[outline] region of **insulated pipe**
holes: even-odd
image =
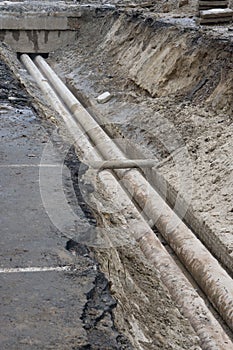
[[[99,175],[106,186],[106,191],[110,194],[110,198],[114,198],[114,193],[119,193],[123,201],[124,205],[129,204],[131,212],[135,215],[137,222],[132,229],[133,233],[146,257],[150,259],[160,274],[163,282],[169,290],[171,295],[180,307],[185,316],[187,317],[201,340],[202,349],[209,350],[213,350],[217,349],[226,350],[226,345],[229,350],[233,348],[231,341],[206,306],[204,302],[200,297],[187,279],[171,258],[165,249],[146,222],[138,212],[113,175],[109,171],[104,171]],[[66,109],[43,76],[27,55],[23,55],[21,59],[28,70],[37,82],[40,87],[53,107],[61,116],[64,120],[79,149],[82,153],[82,157],[84,161],[96,162],[102,159],[81,130]],[[206,319],[203,324],[203,317]]]
[[[105,186],[110,198],[114,198],[114,193],[118,193],[124,205],[128,204],[133,215],[137,218],[137,222],[132,229],[134,236],[138,241],[141,248],[146,257],[153,263],[156,269],[160,273],[161,279],[178,305],[179,305],[183,313],[189,320],[201,340],[202,349],[207,350],[225,350],[226,346],[230,349],[233,348],[230,340],[206,306],[204,302],[184,275],[174,262],[146,222],[138,212],[128,197],[117,182],[114,176],[110,172],[104,171],[100,174],[102,182]],[[78,147],[81,150],[84,161],[93,162],[100,162],[101,157],[92,146],[82,131],[51,88],[47,81],[29,58],[27,55],[21,58],[28,70],[37,82],[39,86],[46,96],[48,100],[57,112],[61,115],[65,122]],[[203,316],[207,322],[203,323]],[[121,211],[125,210],[122,207]]]
[[[121,170],[115,171],[137,203],[143,210],[148,217],[152,219],[161,233],[208,297],[211,302],[221,315],[233,331],[233,282],[230,277],[217,261],[191,231],[164,201],[138,170],[133,169],[125,171]],[[105,159],[122,159],[126,158],[124,154],[103,130],[88,112],[84,108],[41,56],[36,56],[35,61],[63,101],[96,146]]]
[[[176,296],[176,301],[178,297],[178,302],[182,307],[184,314],[189,314],[189,317],[192,313],[191,322],[194,328],[201,337],[202,339],[206,337],[203,335],[208,327],[212,325],[212,322],[208,321],[207,324],[203,324],[203,321],[200,321],[200,315],[198,315],[200,308],[199,310],[200,305],[196,307],[196,312],[193,313],[190,301],[190,298],[185,298],[181,292],[179,299],[179,292]],[[23,55],[22,60],[25,65],[29,71],[33,76],[38,83],[38,71],[27,55]],[[152,254],[151,247],[153,247],[152,243],[148,244],[146,240],[146,234],[144,239],[139,239],[144,250],[148,256]],[[168,273],[170,262],[169,263],[165,263],[164,268],[164,276],[165,280]],[[174,285],[172,284],[169,289],[172,295],[174,293]],[[166,261],[165,257],[156,261],[161,263],[159,264],[163,264],[163,260]],[[204,311],[204,313],[201,312],[202,317],[210,312]],[[151,238],[151,242],[156,238],[152,238],[154,234],[150,233]],[[156,256],[160,257],[159,254],[153,257],[155,264]],[[190,289],[185,286],[182,291]],[[210,274],[211,281],[213,282],[213,278]],[[200,298],[196,295],[193,299],[197,298]],[[226,303],[228,303],[229,299],[226,299]],[[154,246],[158,245],[155,241]],[[173,276],[177,276],[176,272]],[[193,287],[192,289],[191,294],[193,293]],[[224,299],[222,299],[223,304],[224,303]],[[165,283],[167,286],[168,281]],[[219,267],[218,263],[217,265],[218,269]],[[224,276],[225,274],[224,270],[223,272]],[[171,275],[174,273],[172,271]],[[215,287],[212,288],[215,290]],[[215,258],[214,261],[216,263]],[[214,347],[211,348],[214,349]],[[216,275],[215,278],[216,280]],[[211,337],[213,340],[212,336]],[[167,274],[166,273],[167,270]]]
[[[126,159],[121,159],[123,160],[118,160],[98,161],[89,163],[88,165],[94,169],[102,170],[107,169],[119,169],[138,168],[150,168],[155,166],[159,163],[158,162],[152,159],[134,159],[130,160]]]

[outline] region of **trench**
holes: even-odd
[[[145,170],[148,179],[169,204],[228,270],[232,275],[231,244],[227,234],[231,231],[230,197],[225,198],[227,207],[227,224],[221,218],[220,209],[216,204],[216,200],[223,200],[221,193],[224,188],[224,177],[230,186],[229,171],[229,163],[224,155],[222,167],[217,162],[220,150],[227,154],[230,149],[225,149],[224,140],[220,140],[220,146],[216,149],[215,138],[224,138],[225,133],[229,140],[232,123],[232,101],[230,89],[232,82],[231,72],[232,64],[232,41],[225,42],[205,33],[200,34],[195,28],[175,28],[171,25],[154,19],[149,20],[141,15],[135,18],[134,14],[120,17],[116,14],[109,18],[95,16],[88,14],[83,20],[77,45],[72,46],[67,57],[69,68],[62,59],[63,50],[58,51],[49,58],[73,92],[84,100],[84,104],[110,134],[117,138],[128,139],[122,146],[132,159],[141,155],[147,158],[155,157],[162,161],[170,157],[166,166],[154,175],[153,171]],[[112,90],[113,97],[111,102],[102,106],[98,105],[95,97],[103,90]],[[198,207],[198,197],[203,196],[196,186],[204,186],[208,193],[202,202],[207,201],[206,206],[201,203]],[[209,122],[214,124],[212,135],[208,137]],[[201,170],[207,179],[206,183],[200,182]],[[182,148],[188,151],[188,155],[177,154]],[[218,178],[214,178],[215,170],[224,173]],[[216,180],[220,188],[214,188],[211,194],[211,187],[215,187]],[[202,170],[204,161],[210,163]],[[199,158],[207,158],[198,165]],[[223,233],[216,234],[216,226]],[[99,31],[101,35],[95,36],[94,31]],[[182,156],[187,156],[183,164]],[[91,21],[93,29],[88,28]],[[208,168],[211,176],[207,177]],[[182,176],[184,181],[178,181]],[[82,48],[80,54],[78,46]],[[169,177],[165,174],[169,170]],[[89,55],[94,55],[92,60]],[[150,116],[155,115],[155,120]],[[140,145],[135,149],[135,144]],[[215,198],[212,202],[211,195]],[[212,219],[206,219],[207,215]],[[195,198],[191,199],[193,193]],[[72,61],[76,55],[76,60]],[[226,231],[222,230],[226,226]]]
[[[191,232],[179,219],[175,217],[176,228],[172,228],[173,238],[168,233],[167,226],[171,225],[174,213],[165,204],[152,188],[147,189],[147,184],[143,176],[137,170],[125,170],[127,171],[115,170],[115,172],[132,195],[131,188],[133,188],[135,192],[134,196],[138,204],[144,203],[145,197],[153,209],[144,204],[146,209],[146,214],[152,219],[156,218],[156,224],[162,234],[168,241],[179,257],[205,292],[209,299],[217,308],[221,315],[226,321],[230,328],[232,324],[230,307],[231,301],[231,281],[229,277],[208,252],[194,237]],[[99,140],[103,141],[103,146],[98,146],[98,152],[107,159],[112,156],[121,159],[122,155],[114,143],[109,140],[107,136],[93,119],[74,97],[52,70],[46,62],[39,56],[34,59],[38,67],[33,63],[27,55],[22,55],[21,61],[22,61],[52,104],[62,115],[75,138],[75,142],[79,145],[81,151],[85,152],[92,148],[91,147],[85,137],[82,141],[81,129],[75,126],[72,114],[95,145],[98,145]],[[203,349],[213,348],[227,342],[230,347],[230,341],[224,333],[219,329],[217,339],[212,333],[212,326],[215,333],[218,328],[217,323],[210,313],[208,313],[208,318],[211,325],[210,329],[205,329],[202,322],[196,311],[203,307],[201,299],[196,299],[198,295],[186,295],[187,301],[182,305],[182,310],[189,319],[200,338]],[[154,250],[150,252],[152,243],[155,249],[159,242],[156,242],[153,232],[148,236],[150,230],[145,223],[141,222],[142,227],[136,232],[136,238],[141,245],[141,249],[148,258],[154,262]],[[185,293],[178,296],[174,292],[169,280],[164,276],[162,280],[170,290],[171,294],[179,303],[183,300],[187,291],[193,293],[194,289],[186,283]],[[162,272],[164,267],[168,264],[160,266],[156,258],[155,265]],[[192,248],[184,242],[184,237],[192,241]],[[87,159],[94,157],[98,157],[93,149]],[[71,114],[69,116],[61,101],[67,106]],[[163,260],[166,260],[162,246],[159,247],[163,255]],[[109,181],[110,188],[108,190],[112,191],[114,185]],[[186,302],[191,302],[190,307],[187,308]],[[109,150],[105,150],[108,143]],[[158,210],[163,206],[163,211]],[[202,311],[207,315],[207,310]],[[221,303],[224,297],[224,305]],[[208,268],[205,266],[208,261]],[[80,142],[84,144],[80,147]],[[204,272],[200,275],[200,270]],[[221,333],[222,339],[219,337]],[[144,191],[148,192],[146,195]]]
[[[196,176],[196,162],[198,156],[195,147],[201,147],[195,143],[190,135],[200,136],[203,131],[202,126],[195,128],[199,121],[199,117],[204,124],[203,115],[207,119],[209,114],[215,124],[220,124],[223,137],[231,126],[232,96],[230,89],[233,77],[229,73],[232,63],[232,41],[224,42],[192,28],[178,28],[151,17],[147,18],[142,14],[129,13],[125,15],[118,13],[105,15],[104,11],[99,14],[90,12],[82,16],[78,40],[67,48],[63,48],[49,54],[48,61],[76,95],[81,97],[89,112],[100,124],[104,124],[104,130],[116,138],[120,138],[121,148],[126,149],[130,158],[147,157],[155,157],[161,162],[166,161],[164,169],[160,173],[142,169],[142,173],[166,201],[195,233],[212,253],[232,274],[231,241],[226,234],[219,235],[215,232],[223,223],[216,223],[215,217],[211,217],[211,211],[203,211],[210,216],[210,221],[193,207],[192,202],[185,192],[190,182],[185,183],[183,189],[178,186],[178,177],[174,175],[174,165],[172,161],[178,162],[182,175],[182,162],[185,158],[175,159],[175,152],[184,146],[183,140],[188,144],[188,155],[191,151],[191,162],[195,163],[194,175]],[[144,124],[161,132],[160,125],[164,125],[164,117],[176,127],[180,126],[178,140],[171,137],[174,133],[169,124],[162,129],[162,136],[151,134]],[[109,103],[100,105],[96,102],[96,96],[106,90],[111,91],[113,96]],[[186,109],[190,117],[193,113],[197,120],[193,125],[182,111]],[[156,113],[156,119],[153,124],[148,120],[152,113]],[[197,207],[199,193],[194,193]],[[189,179],[192,175],[188,172],[184,176]],[[216,137],[213,130],[210,140]],[[226,226],[230,229],[230,223],[228,219]],[[135,142],[141,147],[135,148]],[[127,138],[129,142],[121,142]],[[220,131],[216,126],[216,133]],[[158,103],[160,108],[155,108]],[[175,107],[175,113],[171,112]],[[212,66],[210,62],[210,51]],[[179,117],[175,118],[177,112]]]

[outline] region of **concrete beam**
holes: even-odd
[[[77,31],[71,30],[35,30],[0,30],[0,41],[4,42],[12,48],[15,52],[30,53],[47,53],[52,52],[66,45],[75,41],[77,35]]]
[[[55,15],[43,14],[31,14],[23,15],[7,14],[0,15],[0,30],[77,30],[79,25],[78,20],[81,16],[81,13],[76,13],[75,16],[69,16],[56,13]]]

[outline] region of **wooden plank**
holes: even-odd
[[[200,17],[203,18],[219,18],[224,17],[222,18],[232,17],[233,15],[233,10],[229,9],[210,9],[212,10],[200,11]]]
[[[216,7],[214,6],[228,5],[228,1],[225,0],[221,1],[216,1],[202,0],[202,1],[200,0],[199,3],[199,5],[205,5],[212,6]]]
[[[199,9],[206,8],[224,8],[228,7],[228,1],[224,1],[226,0],[222,1],[199,1]]]
[[[218,9],[217,8],[225,9],[229,7],[226,5],[220,7],[219,6],[217,7],[210,6],[212,7],[208,6],[199,6],[199,10],[208,10],[214,8]]]
[[[212,24],[223,23],[227,23],[232,22],[233,18],[233,17],[227,17],[223,18],[201,18],[199,23],[202,24]]]

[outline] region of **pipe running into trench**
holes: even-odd
[[[100,171],[106,169],[113,169],[111,170],[117,169],[121,169],[138,168],[142,168],[151,167],[149,168],[155,167],[159,163],[152,159],[134,159],[132,160],[124,159],[122,160],[100,161],[92,162],[88,164],[89,166]]]
[[[156,221],[156,225],[161,233],[167,240],[183,263],[225,320],[232,330],[232,300],[233,290],[232,281],[216,260],[177,216],[176,227],[169,231],[169,224],[175,215],[153,188],[149,185],[139,171],[134,170],[116,170],[117,175],[121,178],[124,185],[127,181],[127,188],[142,208],[145,203],[145,213]],[[149,258],[159,271],[162,279],[184,314],[189,320],[201,340],[202,349],[233,349],[233,345],[230,340],[198,294],[171,258],[146,222],[131,202],[132,208],[138,218],[137,225],[132,230],[144,254]],[[34,78],[52,105],[64,119],[78,146],[82,151],[84,160],[99,161],[103,159],[125,159],[124,155],[98,125],[55,74],[43,59],[38,56],[35,61],[47,79],[41,73],[28,56],[24,54],[20,57],[29,72]],[[117,187],[117,191],[122,191],[114,176],[108,171],[102,171],[101,175],[105,183]],[[84,134],[83,130],[95,144],[102,147],[98,147],[98,153],[93,147]],[[67,110],[49,85],[51,84],[67,107]],[[73,118],[74,116],[83,129],[81,130]],[[123,192],[126,201],[129,200],[128,196]],[[147,188],[147,193],[144,193],[143,188]],[[99,140],[105,141],[99,145]]]

